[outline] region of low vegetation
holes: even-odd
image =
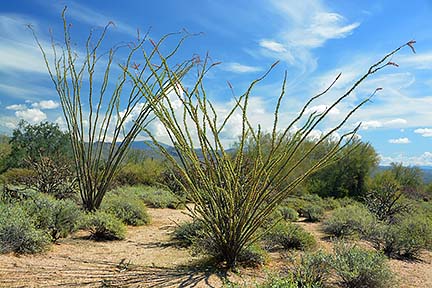
[[[126,228],[122,221],[114,216],[115,215],[102,211],[95,211],[97,212],[87,214],[82,220],[81,227],[82,228],[90,232],[90,239],[97,240],[97,241],[104,240],[121,240],[125,238]]]
[[[333,211],[331,217],[324,221],[324,231],[329,234],[336,237],[361,236],[365,234],[374,224],[375,219],[373,215],[369,210],[359,203],[339,208]]]
[[[316,245],[316,241],[313,236],[313,235],[307,232],[301,227],[295,224],[281,222],[276,225],[269,231],[264,234],[263,238],[267,249],[271,250],[279,248],[286,249],[291,249],[308,250]]]
[[[147,212],[147,209],[144,203],[136,194],[132,193],[127,193],[127,191],[122,190],[118,190],[108,194],[105,199],[101,207],[101,210],[114,215],[123,222],[128,225],[138,226],[148,224],[150,223],[150,217]]]

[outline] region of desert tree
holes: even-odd
[[[236,267],[239,256],[251,244],[260,238],[263,224],[268,216],[276,209],[282,199],[291,193],[296,186],[312,173],[338,159],[341,150],[352,141],[358,126],[340,137],[325,153],[310,163],[309,168],[301,173],[295,172],[321,144],[341,129],[358,109],[363,106],[376,91],[348,111],[341,121],[311,145],[302,145],[335,106],[342,102],[367,78],[385,67],[398,65],[390,61],[392,56],[405,46],[413,47],[413,40],[386,55],[372,66],[348,89],[322,112],[306,113],[312,104],[326,95],[339,79],[339,74],[325,90],[308,100],[295,118],[285,127],[279,127],[281,105],[285,92],[286,75],[275,107],[273,125],[269,128],[270,134],[269,145],[265,154],[261,145],[264,131],[260,126],[254,128],[248,116],[248,110],[252,89],[270,73],[276,63],[261,77],[252,82],[244,94],[235,98],[235,103],[225,115],[218,115],[215,107],[207,96],[203,81],[206,74],[216,63],[211,63],[208,57],[204,58],[197,67],[196,80],[193,85],[184,85],[178,72],[170,70],[166,58],[158,49],[156,52],[171,84],[172,90],[165,89],[166,83],[159,81],[159,88],[163,91],[160,101],[153,101],[148,92],[148,85],[131,71],[126,71],[143,96],[147,98],[156,117],[163,124],[177,154],[176,158],[163,147],[148,129],[144,128],[164,154],[180,172],[177,177],[179,183],[195,205],[190,209],[190,213],[201,220],[205,228],[205,233],[211,241],[211,252],[216,259],[230,268]],[[236,120],[241,129],[236,153],[230,153],[223,144],[223,132],[228,122],[233,120],[234,116],[240,115],[241,121]],[[246,157],[248,144],[256,148],[254,157]],[[182,112],[177,112],[178,102],[181,102]],[[285,180],[289,178],[294,175],[287,185]],[[147,61],[147,65],[152,69],[151,63]]]
[[[176,44],[166,54],[167,61],[174,56],[187,36],[183,32],[166,35],[156,42],[150,39],[148,33],[141,37],[137,32],[137,39],[129,43],[121,43],[108,49],[103,44],[109,28],[115,24],[110,22],[98,33],[92,30],[81,50],[76,47],[71,36],[72,25],[66,21],[66,7],[62,13],[64,37],[58,44],[51,33],[51,48],[46,48],[43,42],[39,40],[34,30],[29,26],[42,53],[49,74],[59,96],[65,120],[70,137],[80,193],[84,209],[91,211],[98,209],[131,143],[151,119],[151,108],[173,84],[167,77],[167,66],[158,64],[155,60],[159,47],[165,43],[168,38],[176,37]],[[169,68],[170,73],[174,72],[180,79],[194,65],[193,61],[186,61]],[[140,89],[126,77],[131,74],[140,82]],[[137,54],[146,60],[141,64],[135,62]],[[122,62],[117,62],[118,58],[122,58]],[[145,94],[141,93],[145,86]]]

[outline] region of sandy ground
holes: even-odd
[[[175,227],[176,223],[187,221],[189,217],[180,210],[164,209],[148,209],[152,219],[151,225],[140,227],[129,227],[126,240],[110,242],[96,242],[85,239],[86,233],[81,231],[69,238],[61,240],[49,251],[43,254],[17,256],[12,254],[0,255],[0,287],[221,287],[226,275],[221,275],[210,267],[206,267],[200,259],[191,256],[188,250],[176,247],[170,239],[170,234]],[[427,252],[422,257],[422,261],[410,262],[395,260],[390,261],[391,268],[396,272],[401,287],[432,287],[432,253]],[[241,283],[252,283],[261,279],[265,275],[266,271],[276,269],[282,264],[280,255],[272,253],[270,263],[263,269],[243,269],[239,275],[228,275],[229,279]],[[331,252],[331,243],[322,231],[319,223],[298,223],[316,236],[320,248]]]
[[[188,250],[175,247],[170,240],[170,235],[176,224],[187,220],[188,216],[179,210],[165,209],[149,209],[152,219],[151,225],[139,227],[128,227],[128,232],[124,241],[102,242],[89,241],[85,239],[86,233],[81,231],[70,238],[62,240],[49,251],[43,254],[18,256],[10,254],[0,256],[0,287],[122,287],[126,286],[141,287],[188,287],[207,280],[213,275],[200,271],[195,272],[191,268],[196,260],[190,254]]]

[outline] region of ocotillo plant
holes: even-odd
[[[52,40],[51,50],[49,54],[32,30],[44,58],[50,76],[59,96],[67,126],[70,134],[81,198],[85,209],[91,211],[98,209],[107,190],[130,144],[151,119],[150,115],[152,105],[159,101],[165,90],[170,89],[172,83],[166,79],[166,66],[158,66],[154,59],[160,46],[171,34],[164,37],[157,43],[148,38],[148,33],[141,40],[138,33],[138,39],[132,43],[116,46],[103,53],[101,48],[109,26],[113,23],[109,23],[96,38],[91,31],[83,51],[76,51],[72,45],[71,35],[70,31],[71,27],[65,19],[65,8],[62,14],[64,33],[63,46],[59,46]],[[169,71],[173,71],[182,78],[193,65],[193,61],[186,61]],[[114,63],[117,55],[122,48],[127,50],[124,62],[117,67]],[[140,85],[141,90],[145,88],[145,96],[127,78],[128,73],[133,73]],[[167,55],[167,60],[175,54],[186,36],[182,37]],[[137,53],[144,57],[145,62],[142,66],[134,62]]]
[[[213,65],[206,59],[201,63],[195,86],[184,87],[178,74],[174,71],[170,71],[166,60],[162,54],[158,53],[162,64],[168,73],[167,77],[173,86],[171,95],[164,94],[161,101],[155,102],[148,98],[154,113],[164,126],[178,154],[178,160],[174,157],[159,144],[159,148],[181,173],[177,179],[195,205],[190,211],[192,215],[201,219],[205,227],[205,232],[212,242],[216,258],[231,268],[235,267],[241,251],[259,238],[262,224],[275,209],[282,199],[286,196],[311,173],[338,157],[338,153],[353,137],[358,127],[340,137],[326,153],[314,161],[305,172],[297,175],[296,170],[320,144],[341,128],[356,111],[370,99],[367,97],[345,115],[343,119],[312,145],[298,156],[299,151],[312,132],[326,117],[331,109],[348,97],[366,78],[387,66],[395,64],[388,59],[406,45],[412,46],[413,40],[391,52],[368,69],[365,74],[323,112],[307,114],[307,108],[317,99],[324,96],[334,85],[340,75],[329,86],[326,90],[308,100],[296,118],[286,128],[278,129],[279,113],[284,92],[285,80],[275,108],[273,126],[270,131],[270,149],[264,154],[260,143],[264,133],[261,128],[252,126],[247,114],[251,92],[255,85],[262,80],[273,67],[262,77],[254,81],[243,95],[238,97],[234,106],[226,116],[220,118],[211,102],[207,97],[202,80],[206,73]],[[222,142],[222,131],[235,113],[241,113],[241,134],[239,138],[238,148],[235,154],[228,153]],[[146,83],[129,71],[129,75],[141,92],[146,98]],[[247,141],[256,149],[255,157],[245,157]],[[180,101],[183,106],[183,113],[178,114],[174,109],[175,101]],[[288,185],[282,185],[291,175],[296,175]],[[165,88],[165,83],[158,83],[161,89]],[[153,137],[154,143],[158,145],[157,139]],[[172,94],[177,95],[173,101]],[[301,127],[294,130],[295,125]],[[150,136],[151,132],[145,129]]]

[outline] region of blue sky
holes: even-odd
[[[150,38],[157,39],[167,33],[185,29],[190,32],[203,34],[187,41],[178,56],[186,59],[195,54],[204,55],[208,52],[212,60],[223,62],[210,72],[206,81],[207,92],[222,113],[233,103],[231,92],[226,82],[233,83],[235,94],[241,94],[251,81],[260,76],[277,60],[281,61],[274,71],[252,93],[250,112],[253,123],[269,127],[272,119],[272,108],[279,94],[284,72],[288,73],[287,94],[281,110],[281,123],[288,123],[306,100],[324,88],[341,71],[342,77],[329,94],[313,105],[315,110],[321,110],[345,90],[372,64],[388,52],[413,39],[417,41],[415,55],[408,47],[391,59],[400,67],[390,66],[368,80],[349,98],[330,113],[329,118],[319,129],[318,134],[329,129],[354,105],[369,95],[378,87],[384,88],[346,124],[345,130],[351,129],[359,122],[363,123],[359,133],[360,138],[372,144],[381,157],[381,163],[402,162],[407,165],[432,165],[432,33],[432,2],[428,0],[408,1],[397,0],[379,1],[324,1],[318,0],[216,1],[39,1],[0,1],[0,133],[10,133],[21,118],[33,123],[48,121],[62,123],[62,114],[58,99],[27,25],[32,24],[43,43],[49,43],[49,28],[56,38],[63,31],[60,15],[64,5],[68,6],[67,16],[72,25],[73,35],[79,45],[91,28],[100,28],[112,20],[115,24],[107,39],[108,44],[134,40],[137,30],[146,31],[151,27]],[[238,126],[233,122],[225,132],[227,146],[237,138]],[[158,127],[156,123],[153,128],[157,136]],[[160,134],[161,141],[167,140]]]

